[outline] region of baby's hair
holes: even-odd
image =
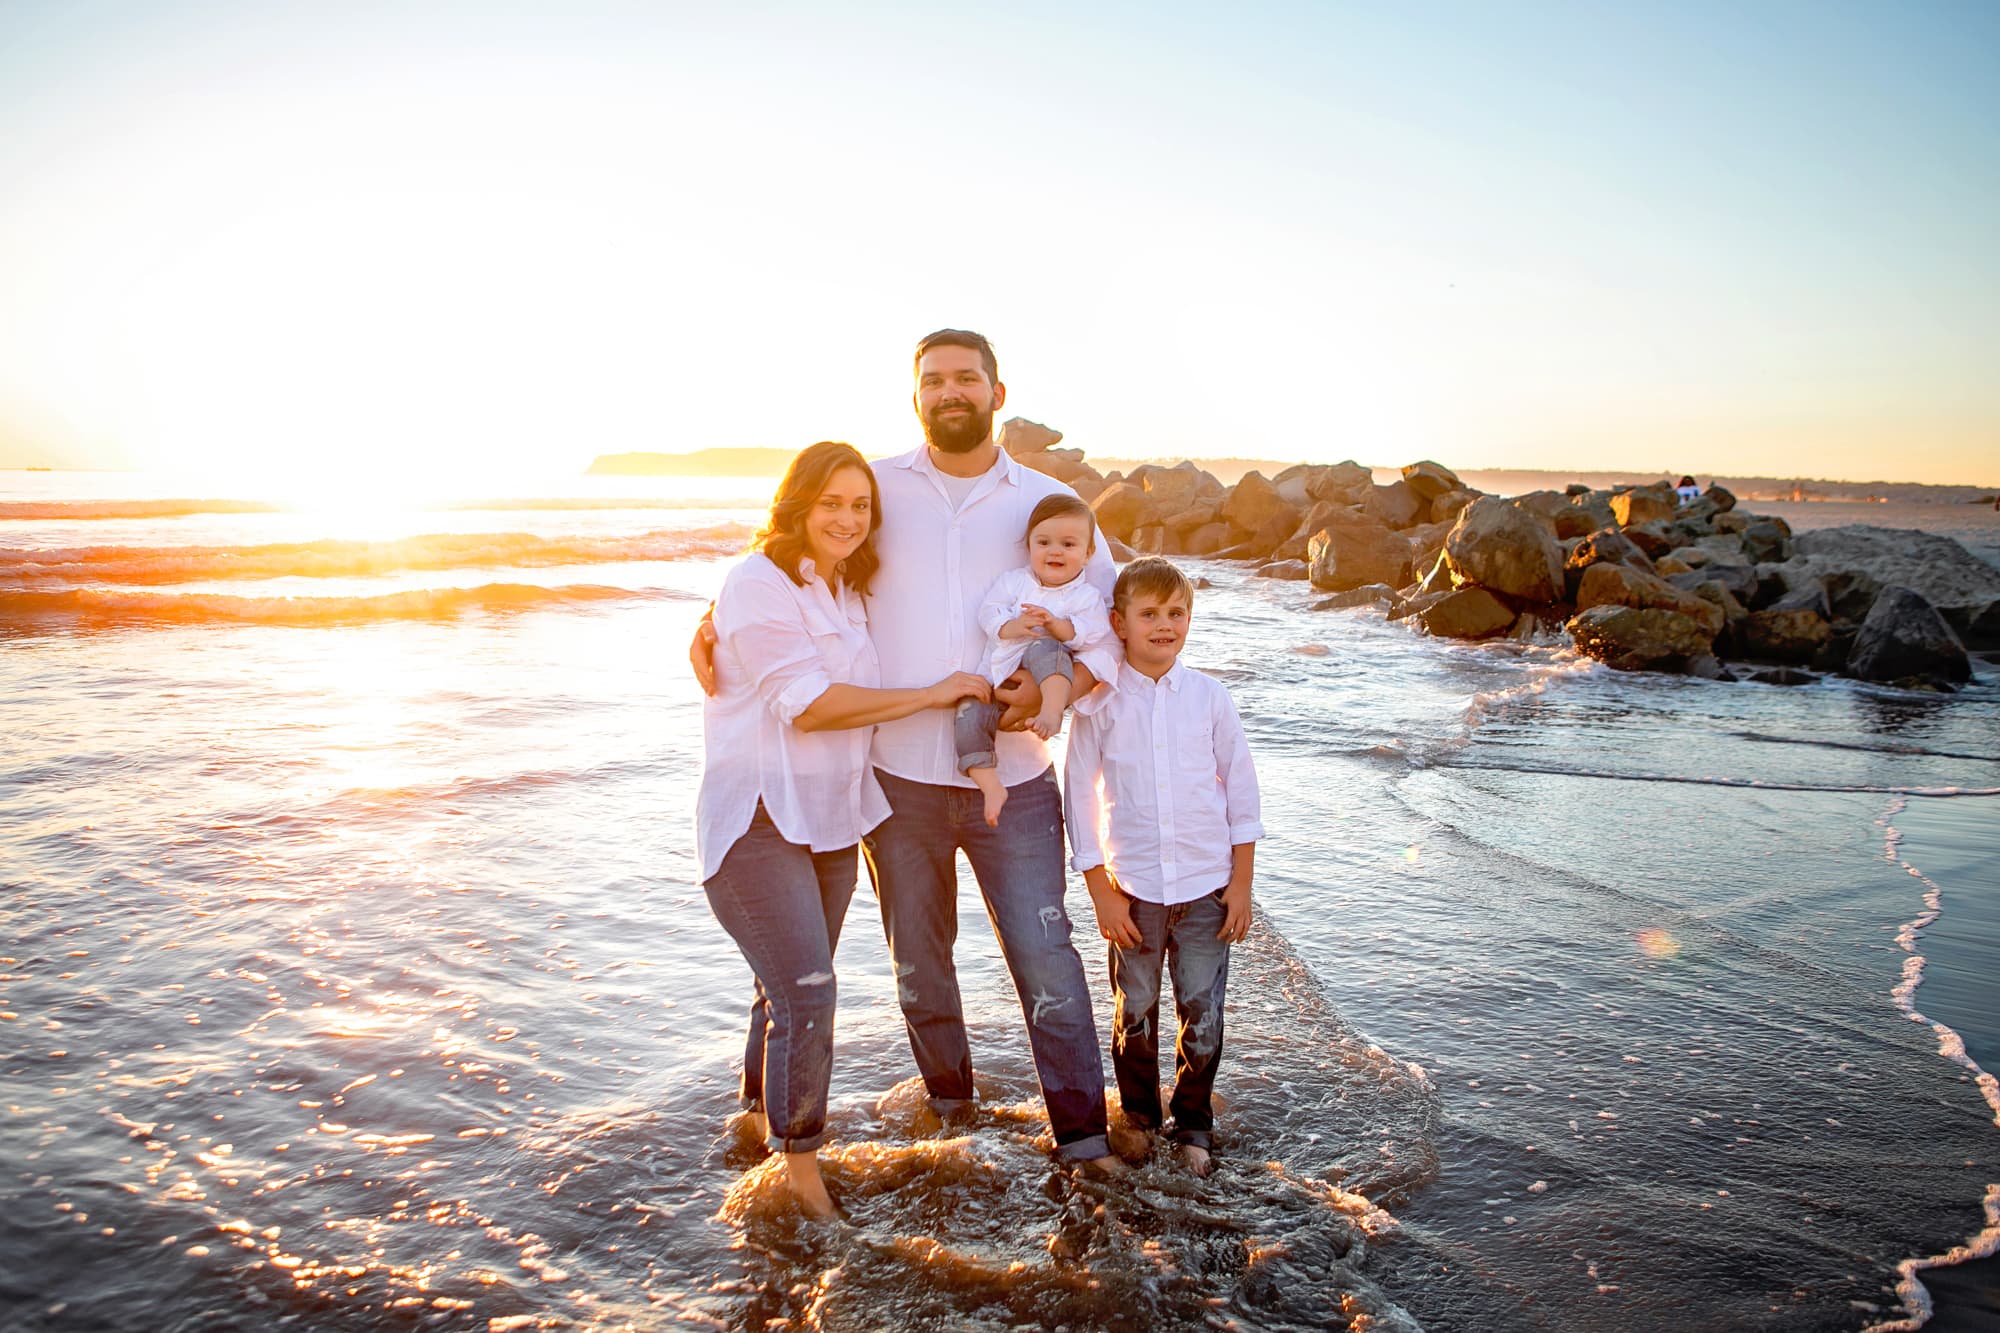
[[[1158,601],[1167,601],[1179,593],[1192,609],[1193,587],[1187,576],[1170,561],[1158,556],[1145,556],[1132,561],[1118,574],[1113,593],[1113,605],[1122,615],[1135,597],[1149,596]]]
[[[1095,550],[1095,528],[1093,512],[1087,504],[1073,493],[1064,492],[1047,496],[1038,502],[1031,514],[1023,535],[1024,542],[1040,524],[1052,518],[1069,515],[1080,516],[1085,520],[1090,549]]]

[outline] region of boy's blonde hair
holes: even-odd
[[[1119,573],[1113,590],[1113,608],[1123,615],[1134,596],[1148,596],[1161,601],[1169,600],[1176,593],[1184,597],[1191,610],[1194,590],[1188,577],[1170,561],[1160,556],[1145,556],[1132,561]]]

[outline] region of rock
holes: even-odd
[[[1710,654],[1701,654],[1688,659],[1683,668],[1686,675],[1714,681],[1733,682],[1739,678],[1717,658]]]
[[[1452,490],[1433,498],[1429,503],[1428,510],[1431,522],[1455,522],[1458,516],[1476,497],[1474,492],[1467,490]]]
[[[1906,684],[1941,685],[1952,689],[1971,678],[1968,653],[1940,612],[1921,594],[1896,584],[1883,587],[1855,638],[1845,666],[1846,673],[1859,679]]]
[[[1754,562],[1746,558],[1743,542],[1738,536],[1731,534],[1711,534],[1699,538],[1696,543],[1697,547],[1709,553],[1708,566],[1735,565],[1749,568]]]
[[[1593,488],[1587,484],[1575,482],[1568,484],[1565,488],[1565,494],[1573,498],[1590,494]]]
[[[1753,570],[1758,582],[1758,587],[1754,597],[1745,603],[1752,609],[1762,609],[1784,596],[1790,589],[1784,566],[1778,564],[1760,563]]]
[[[1532,514],[1554,532],[1557,515],[1573,510],[1574,506],[1565,494],[1551,490],[1537,490],[1512,497],[1510,503]]]
[[[1769,520],[1759,519],[1747,524],[1741,531],[1742,550],[1752,563],[1783,562],[1791,557],[1791,543],[1789,535],[1775,523]]]
[[[1601,526],[1592,513],[1572,505],[1556,513],[1553,517],[1554,532],[1558,539],[1568,539],[1585,536]]]
[[[1446,538],[1445,551],[1458,578],[1524,601],[1542,603],[1557,601],[1565,591],[1561,554],[1552,535],[1529,512],[1495,497],[1480,497],[1465,509]]]
[[[1740,534],[1750,526],[1752,519],[1745,514],[1731,511],[1717,514],[1711,522],[1714,532]]]
[[[1802,588],[1764,609],[1751,612],[1738,628],[1737,639],[1746,655],[1765,660],[1801,664],[1810,663],[1832,636],[1832,627],[1824,613],[1825,599],[1823,591]]]
[[[1585,535],[1567,556],[1565,566],[1580,571],[1594,564],[1605,562],[1623,564],[1650,572],[1656,572],[1653,560],[1616,526],[1605,526]]]
[[[1755,571],[1745,566],[1715,565],[1702,570],[1673,574],[1668,581],[1687,591],[1696,591],[1702,583],[1713,581],[1721,584],[1735,600],[1747,608],[1757,602],[1760,586],[1760,582]]]
[[[1184,553],[1179,536],[1162,525],[1152,524],[1138,527],[1132,531],[1129,538],[1131,547],[1140,554],[1175,555]]]
[[[1311,465],[1299,464],[1284,469],[1272,478],[1272,485],[1282,499],[1303,512],[1314,503],[1308,489],[1308,482],[1314,470]]]
[[[1182,553],[1192,556],[1205,556],[1214,555],[1235,542],[1237,535],[1230,524],[1223,522],[1215,522],[1202,525],[1187,534],[1180,541]]]
[[[1717,513],[1733,512],[1737,502],[1735,495],[1719,484],[1711,483],[1702,496],[1702,502],[1713,502]]]
[[[1570,619],[1567,626],[1579,649],[1619,670],[1677,670],[1688,660],[1709,654],[1712,637],[1694,620],[1675,611],[1651,608],[1642,609],[1608,604],[1585,609]]]
[[[1638,487],[1614,494],[1609,502],[1619,526],[1628,528],[1674,517],[1678,509],[1678,500],[1671,486],[1664,483],[1657,483],[1644,487]]]
[[[1453,588],[1433,592],[1419,593],[1409,596],[1399,595],[1399,600],[1387,610],[1387,618],[1392,621],[1408,618],[1419,614],[1453,594]]]
[[[1138,553],[1125,542],[1107,535],[1103,539],[1115,563],[1121,564],[1128,563],[1137,557]]]
[[[1363,504],[1367,511],[1387,526],[1396,529],[1408,528],[1417,522],[1427,507],[1404,481],[1400,480],[1388,486],[1372,485],[1363,497]]]
[[[1385,584],[1373,583],[1359,586],[1320,600],[1312,604],[1310,609],[1317,611],[1348,608],[1366,605],[1378,605],[1386,609],[1395,605],[1400,599],[1395,590]]]
[[[1709,565],[1714,558],[1713,553],[1704,548],[1696,546],[1682,546],[1674,549],[1658,563],[1663,564],[1670,559],[1684,569],[1702,569]]]
[[[1679,559],[1672,552],[1660,557],[1655,566],[1656,571],[1664,576],[1677,576],[1695,572],[1694,567]]]
[[[1022,456],[1017,460],[1025,466],[1066,483],[1071,483],[1085,475],[1096,476],[1095,470],[1083,461],[1083,451],[1078,449],[1052,449]]]
[[[1750,668],[1739,678],[1759,683],[1783,686],[1805,685],[1814,683],[1820,678],[1810,672],[1786,666]]]
[[[1444,544],[1453,525],[1444,521],[1413,526],[1403,534],[1411,546],[1413,568],[1429,568],[1437,562],[1443,550]]]
[[[1020,417],[1007,419],[1001,426],[998,443],[1009,455],[1025,461],[1026,456],[1043,452],[1060,443],[1063,438],[1063,432]],[[1082,451],[1074,451],[1080,457]]]
[[[1608,493],[1586,490],[1581,495],[1572,497],[1571,509],[1586,516],[1590,524],[1588,531],[1595,531],[1618,525],[1616,516],[1610,505]]]
[[[1489,591],[1480,587],[1466,587],[1449,592],[1417,614],[1416,618],[1427,632],[1437,636],[1470,639],[1484,638],[1510,627],[1516,619],[1515,611]]]
[[[1256,533],[1274,520],[1282,521],[1287,536],[1301,518],[1301,511],[1281,497],[1274,486],[1258,472],[1252,471],[1245,474],[1230,492],[1220,511],[1222,518],[1248,533]]]
[[[1523,642],[1533,641],[1541,635],[1543,628],[1542,618],[1533,612],[1522,612],[1509,629],[1506,637],[1511,640]]]
[[[1135,469],[1127,480],[1141,486],[1159,513],[1185,508],[1193,503],[1200,492],[1205,474],[1191,462],[1185,461],[1172,467],[1148,464]]]
[[[1133,543],[1134,531],[1149,505],[1145,488],[1128,480],[1107,485],[1091,503],[1098,527],[1108,536]]]
[[[1420,502],[1427,504],[1448,492],[1465,490],[1464,484],[1454,472],[1433,461],[1426,460],[1402,466],[1401,477]]]
[[[1667,536],[1664,524],[1655,523],[1651,524],[1630,525],[1620,523],[1624,535],[1651,558],[1657,560],[1670,552],[1679,544]]]
[[[1255,571],[1255,577],[1292,581],[1308,580],[1310,571],[1308,564],[1302,560],[1293,559],[1273,562],[1262,566]]]
[[[1722,630],[1726,619],[1722,608],[1645,571],[1621,564],[1602,562],[1584,569],[1575,601],[1579,611],[1602,605],[1615,605],[1643,609],[1661,609],[1674,611],[1700,624],[1710,639]]]
[[[1395,588],[1411,581],[1411,553],[1408,541],[1368,516],[1350,510],[1334,516],[1324,528],[1310,539],[1308,550],[1312,586],[1325,591],[1342,591],[1370,583],[1383,583]]]
[[[1440,552],[1431,561],[1428,570],[1417,583],[1417,590],[1424,593],[1448,591],[1454,587],[1449,561]]]
[[[1086,475],[1078,477],[1069,482],[1073,490],[1088,504],[1101,494],[1106,485],[1105,479],[1096,475],[1094,471]]]
[[[1310,499],[1346,504],[1358,502],[1373,482],[1372,472],[1351,459],[1319,468],[1307,481],[1307,491]]]
[[[2000,570],[1984,562],[1951,538],[1922,532],[1862,526],[1850,526],[1803,533],[1794,538],[1795,564],[1803,561],[1820,573],[1837,570],[1864,572],[1880,586],[1899,586],[1919,593],[1934,605],[1970,648],[2000,648]]]

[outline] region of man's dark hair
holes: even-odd
[[[997,361],[992,345],[984,336],[978,333],[959,329],[941,329],[923,337],[917,345],[913,359],[913,370],[931,348],[942,346],[957,346],[977,351],[981,356],[984,369],[991,383],[998,384]]]

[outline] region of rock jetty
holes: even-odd
[[[1920,532],[1857,526],[1794,534],[1781,518],[1749,514],[1719,485],[1683,505],[1669,482],[1601,490],[1579,485],[1509,497],[1481,494],[1434,460],[1411,463],[1387,486],[1355,461],[1290,466],[1269,479],[1252,470],[1231,487],[1189,462],[1100,474],[1052,428],[1017,417],[1002,424],[1000,443],[1019,462],[1071,485],[1089,504],[1120,561],[1141,553],[1245,561],[1259,577],[1304,582],[1323,595],[1313,609],[1373,606],[1427,634],[1463,639],[1567,637],[1579,650],[1616,668],[1785,683],[1811,678],[1802,668],[1918,688],[1951,690],[1971,677],[1968,650],[2000,650],[2000,572],[1948,538]]]

